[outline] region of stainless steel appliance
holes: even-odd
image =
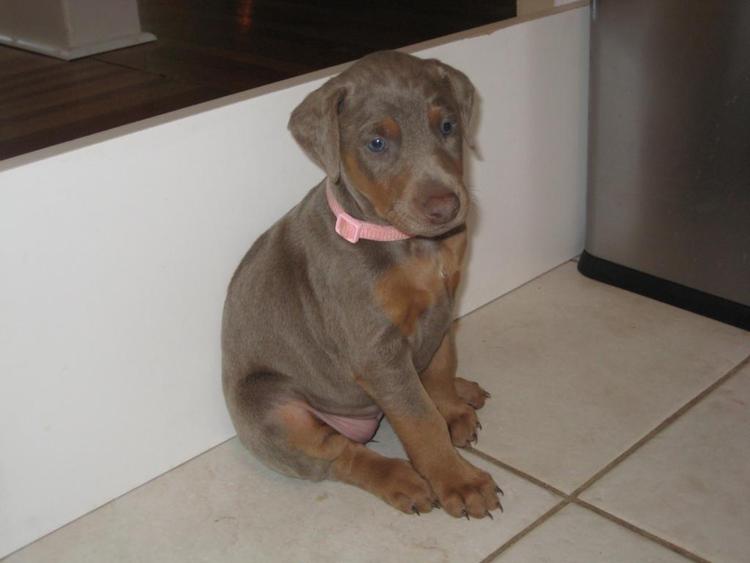
[[[591,9],[591,50],[588,209],[586,247],[578,269],[587,275],[750,330],[750,0],[594,0]]]

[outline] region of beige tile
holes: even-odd
[[[580,276],[574,263],[568,263],[462,319],[458,333],[459,372],[468,378],[478,380],[494,397],[479,414],[483,427],[477,448],[570,493],[698,393],[750,354],[750,333]]]
[[[630,522],[712,561],[721,562],[747,562],[750,558],[750,418],[750,364],[746,364],[743,369],[606,475],[582,495],[584,499],[611,512]]]
[[[314,562],[407,561],[479,561],[555,505],[558,497],[525,481],[476,459],[476,463],[492,472],[505,491],[505,513],[492,520],[455,520],[439,510],[419,517],[403,515],[363,491],[333,482],[311,483],[287,478],[265,469],[234,439],[12,555],[5,563],[35,562],[116,563],[128,561],[169,563],[199,562],[214,563],[266,561]],[[377,449],[385,453],[402,452],[388,426],[379,431]]]
[[[504,563],[542,563],[565,562],[588,563],[631,563],[638,562],[661,563],[677,563],[689,560],[674,552],[604,518],[576,505],[569,505],[533,531],[501,555],[496,561]]]

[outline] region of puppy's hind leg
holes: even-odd
[[[273,387],[265,376],[257,381],[265,394],[263,401],[264,408],[254,411],[237,409],[239,416],[245,420],[234,420],[242,442],[270,467],[291,476],[313,480],[332,479],[355,485],[379,497],[396,508],[407,513],[430,512],[435,499],[429,485],[406,460],[387,458],[344,436],[314,416],[302,399],[295,397],[283,389],[284,385],[275,386],[282,393],[269,398],[268,393]],[[260,398],[255,392],[254,402]]]

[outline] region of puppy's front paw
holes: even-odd
[[[475,410],[469,405],[462,403],[457,403],[445,412],[443,414],[449,429],[452,443],[458,447],[467,447],[473,442],[477,442],[477,434],[480,427]]]
[[[466,403],[475,409],[479,409],[483,407],[487,398],[491,396],[488,392],[475,382],[456,376],[454,385],[457,395]]]
[[[411,464],[403,460],[398,459],[384,458],[372,477],[373,481],[368,488],[389,504],[401,511],[410,514],[418,514],[430,512],[435,505],[436,499],[429,485],[414,469]]]
[[[436,476],[431,476],[430,482],[437,495],[443,509],[454,517],[465,517],[482,518],[486,516],[491,516],[491,511],[499,508],[502,512],[502,507],[498,494],[503,492],[496,484],[490,474],[475,467],[459,457],[458,463],[452,464]]]

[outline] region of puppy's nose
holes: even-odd
[[[458,197],[453,193],[447,192],[442,194],[430,196],[424,203],[424,209],[429,221],[435,224],[443,224],[448,222],[455,218],[459,210],[460,203]]]

